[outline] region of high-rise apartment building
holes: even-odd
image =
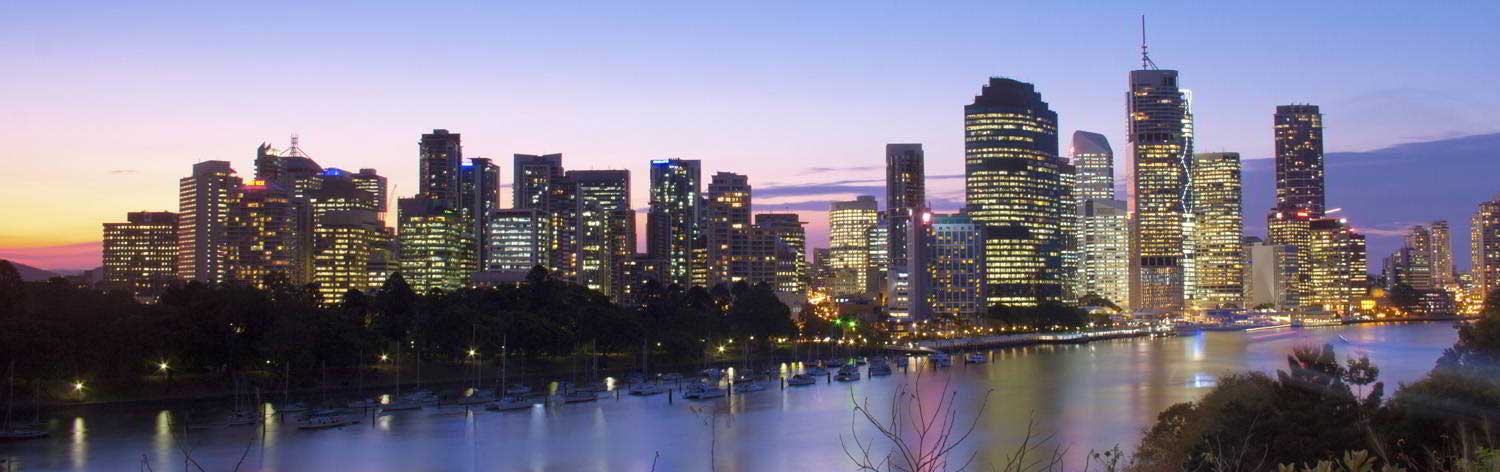
[[[1201,153],[1194,156],[1191,182],[1194,199],[1194,239],[1196,279],[1193,304],[1199,308],[1242,308],[1244,296],[1244,265],[1243,228],[1241,208],[1241,176],[1240,157],[1238,153]]]
[[[705,197],[704,216],[704,230],[707,243],[710,285],[746,280],[752,261],[749,252],[749,240],[751,227],[752,189],[745,175],[719,171],[710,177]]]
[[[420,195],[416,197],[400,199],[398,203],[399,216],[400,264],[401,271],[415,292],[423,293],[433,289],[453,290],[462,287],[476,266],[473,241],[469,238],[469,229],[459,212],[445,205],[437,199]]]
[[[854,201],[833,201],[829,215],[830,225],[830,239],[828,267],[832,274],[831,295],[838,296],[868,295],[872,273],[870,258],[870,241],[871,229],[878,225],[878,203],[873,196],[858,196]]]
[[[1500,196],[1495,199],[1480,203],[1471,219],[1471,263],[1470,278],[1474,287],[1472,298],[1482,300],[1492,291],[1500,287]]]
[[[1128,139],[1132,145],[1131,180],[1128,186],[1128,210],[1132,216],[1131,233],[1131,309],[1166,313],[1179,312],[1184,308],[1185,285],[1188,277],[1188,253],[1192,240],[1185,230],[1191,227],[1189,219],[1191,200],[1188,171],[1192,160],[1191,121],[1188,95],[1179,87],[1177,71],[1153,68],[1130,71],[1128,98]]]
[[[1314,218],[1322,217],[1325,210],[1324,165],[1324,153],[1322,116],[1317,105],[1278,105],[1274,117],[1276,164],[1276,209],[1284,211],[1309,210]]]
[[[241,181],[228,161],[206,161],[194,164],[192,176],[180,179],[177,249],[178,276],[183,279],[218,285],[230,281],[232,265],[236,258],[231,230],[236,223],[235,218],[239,206]]]
[[[917,223],[918,213],[926,206],[924,152],[921,144],[887,144],[885,149],[886,157],[886,234],[888,242],[886,252],[889,263],[886,288],[888,313],[892,318],[906,318],[910,316],[915,304],[922,304],[925,311],[925,300],[914,299],[912,280],[922,261],[913,262],[912,257],[912,226]]]
[[[460,133],[451,133],[445,129],[434,129],[431,133],[423,134],[419,143],[419,193],[440,201],[449,208],[459,208],[461,196],[460,169],[463,159]]]
[[[1057,116],[1031,84],[1003,78],[992,78],[970,105],[965,106],[965,166],[967,211],[973,221],[984,226],[986,303],[1023,306],[1062,300],[1066,292],[1063,256],[1066,246],[1065,214],[1075,210],[1065,207],[1070,191],[1064,182],[1065,163],[1058,157]]]
[[[665,261],[666,283],[687,287],[706,275],[706,240],[703,236],[701,162],[697,160],[673,159],[660,159],[651,161],[650,209],[648,215],[648,253],[650,257]]]
[[[1438,220],[1430,223],[1428,229],[1430,234],[1432,247],[1431,260],[1433,265],[1432,272],[1433,283],[1435,287],[1442,289],[1457,286],[1457,279],[1452,252],[1451,233],[1447,220]]]
[[[154,298],[178,279],[177,255],[178,215],[170,212],[129,212],[125,223],[103,223],[103,279],[108,287],[124,290],[129,290],[138,297],[149,299]]]
[[[889,247],[889,226],[886,212],[878,211],[875,225],[867,229],[867,258],[870,274],[867,280],[866,293],[875,294],[880,301],[886,297],[887,277],[890,265],[890,259],[887,252]]]
[[[1400,282],[1418,290],[1431,290],[1435,288],[1433,270],[1434,266],[1433,257],[1435,251],[1432,234],[1427,228],[1421,225],[1410,226],[1404,239],[1405,248],[1409,248],[1403,259]]]
[[[1309,225],[1310,240],[1305,262],[1300,269],[1308,272],[1308,290],[1300,301],[1303,307],[1318,308],[1343,314],[1349,313],[1358,307],[1358,298],[1364,293],[1367,267],[1365,237],[1349,226],[1346,220],[1339,218],[1320,218],[1311,221]]]

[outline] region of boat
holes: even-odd
[[[488,403],[495,400],[495,394],[489,390],[483,389],[478,389],[472,391],[469,395],[459,398],[454,403],[458,405],[476,405]]]
[[[703,400],[724,397],[727,393],[722,389],[716,386],[705,383],[696,383],[688,385],[684,389],[683,398],[697,400]]]
[[[701,371],[701,375],[705,377],[711,381],[716,382],[722,379],[725,373],[720,369],[716,368],[708,368]]]
[[[673,382],[682,380],[682,374],[674,372],[670,372],[661,375],[659,380],[666,382]]]
[[[531,402],[512,397],[505,397],[486,404],[485,409],[492,411],[516,411],[530,409],[535,405]]]
[[[817,380],[814,376],[806,374],[796,374],[787,380],[787,385],[792,386],[802,386],[815,384]]]
[[[380,406],[379,400],[367,399],[358,400],[347,403],[347,408],[358,409],[374,408]]]
[[[751,381],[749,382],[732,384],[733,392],[738,393],[751,393],[765,390],[765,384],[759,381]]]
[[[986,363],[988,359],[984,353],[974,352],[976,353],[971,353],[965,356],[965,362],[972,364],[979,364]]]
[[[897,367],[904,368],[908,367],[909,363],[909,357],[902,355],[904,356],[899,356],[895,358],[895,366]]]
[[[883,358],[869,364],[868,370],[868,374],[870,377],[883,376],[887,376],[892,374],[892,368]]]
[[[335,428],[351,425],[359,423],[359,419],[350,416],[339,414],[317,414],[306,417],[298,426],[299,429],[306,430],[313,430]]]
[[[829,371],[821,366],[812,366],[805,369],[805,375],[814,376],[824,376],[828,375]]]
[[[851,364],[840,368],[834,378],[839,381],[844,382],[860,380],[860,373],[857,365]]]
[[[562,397],[563,403],[577,403],[597,401],[598,397],[596,393],[592,391],[580,390],[573,390],[565,393]]]
[[[274,406],[275,412],[284,414],[291,413],[298,413],[305,412],[308,408],[306,404],[302,402],[292,402]]]
[[[31,429],[18,429],[16,430],[10,430],[0,431],[0,441],[15,441],[44,438],[50,435],[47,431]]]
[[[855,359],[855,364],[860,366],[864,366],[868,364],[868,359],[864,357],[860,357]]]
[[[950,367],[952,363],[951,357],[947,354],[942,352],[938,352],[931,355],[930,359],[936,367]]]
[[[629,394],[635,396],[651,396],[664,393],[666,390],[658,384],[643,382],[630,386]]]
[[[405,411],[421,409],[425,406],[425,402],[406,399],[400,399],[380,406],[380,410],[384,412],[399,411]]]

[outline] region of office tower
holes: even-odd
[[[405,279],[417,293],[425,293],[433,289],[450,290],[462,288],[475,266],[473,246],[466,223],[458,211],[444,205],[439,199],[420,196],[400,199],[398,203],[399,218],[400,266]]]
[[[1078,278],[1080,287],[1077,291],[1080,296],[1091,294],[1101,297],[1121,307],[1129,307],[1129,257],[1128,226],[1125,202],[1111,199],[1090,199],[1082,202],[1079,212],[1079,240],[1080,252]]]
[[[710,285],[746,280],[749,262],[749,232],[751,228],[752,190],[747,176],[728,172],[718,172],[711,176],[705,196],[704,217],[704,229],[707,242]]]
[[[1182,311],[1187,275],[1187,251],[1192,242],[1185,230],[1189,225],[1190,198],[1188,170],[1191,166],[1191,119],[1187,94],[1179,88],[1177,71],[1157,69],[1147,58],[1140,69],[1129,73],[1130,90],[1127,97],[1128,115],[1128,139],[1132,146],[1131,179],[1128,189],[1128,211],[1133,216],[1131,228],[1131,306],[1133,310],[1169,313]]]
[[[1447,220],[1438,220],[1430,223],[1428,228],[1431,238],[1432,252],[1430,258],[1432,262],[1432,273],[1433,283],[1436,288],[1444,289],[1457,286],[1457,281],[1452,252],[1450,229]]]
[[[696,267],[700,258],[706,263],[706,240],[703,236],[701,162],[697,160],[673,159],[659,159],[651,161],[649,212],[648,217],[648,253],[651,258],[664,260],[665,266],[665,283],[689,287],[701,276],[695,272],[706,272],[706,267]]]
[[[1255,238],[1248,238],[1245,249],[1247,255],[1245,309],[1266,306],[1279,310],[1288,310],[1297,308],[1300,304],[1292,288],[1297,274],[1297,247],[1290,245],[1277,245],[1268,243]]]
[[[356,173],[348,175],[356,187],[369,193],[376,204],[375,210],[383,221],[388,208],[388,179],[378,174],[375,168],[362,168]]]
[[[419,143],[419,193],[437,199],[449,208],[458,208],[460,203],[460,168],[463,160],[460,133],[451,133],[445,129],[434,129],[431,133],[423,134]]]
[[[487,260],[487,218],[491,211],[500,207],[501,171],[490,159],[475,157],[470,159],[459,168],[460,187],[458,209],[470,230],[470,238],[475,244],[476,262]],[[474,271],[481,270],[481,267],[474,267]]]
[[[887,213],[883,211],[877,212],[875,225],[868,228],[866,237],[867,245],[869,274],[865,291],[876,295],[877,301],[885,299],[886,282],[890,261],[887,251],[889,244]]]
[[[835,282],[835,274],[831,266],[832,262],[832,253],[831,248],[813,248],[813,258],[810,267],[810,273],[808,277],[810,289],[829,295],[833,294]]]
[[[261,144],[257,149],[255,179],[280,186],[288,191],[294,220],[293,229],[296,241],[293,269],[289,274],[294,284],[306,284],[312,275],[313,225],[307,200],[309,193],[321,187],[324,170],[299,147],[298,136],[292,135],[290,146],[285,151],[274,149],[268,144]]]
[[[1325,209],[1324,166],[1322,117],[1317,105],[1284,105],[1276,107],[1274,118],[1276,165],[1276,208],[1282,211],[1309,210],[1313,218],[1322,218]]]
[[[984,226],[986,303],[1024,306],[1063,300],[1064,293],[1063,252],[1065,248],[1064,213],[1074,209],[1063,209],[1068,192],[1062,175],[1064,162],[1058,157],[1057,116],[1031,84],[1003,78],[992,78],[970,105],[965,106],[966,195],[968,216],[976,223]]]
[[[775,233],[785,251],[778,252],[776,256],[777,263],[775,289],[782,294],[805,295],[807,289],[808,267],[806,259],[806,241],[805,222],[800,221],[799,215],[791,213],[762,213],[754,216],[756,226],[768,229]]]
[[[1434,248],[1432,235],[1426,227],[1419,225],[1409,227],[1404,239],[1405,247],[1410,249],[1403,259],[1402,276],[1401,282],[1417,290],[1430,290],[1435,288],[1433,270],[1433,260]]]
[[[1059,233],[1062,242],[1061,265],[1059,279],[1063,292],[1064,302],[1076,302],[1083,293],[1077,293],[1082,252],[1080,237],[1081,225],[1079,210],[1081,202],[1078,197],[1077,188],[1077,168],[1064,158],[1059,158],[1059,178],[1063,191],[1060,210]]]
[[[919,211],[926,205],[925,188],[924,152],[921,144],[887,144],[885,149],[886,155],[886,233],[888,240],[886,252],[889,263],[887,279],[887,305],[889,315],[896,318],[908,318],[914,303],[912,279],[915,270],[911,255],[911,229]]]
[[[640,254],[636,254],[623,262],[621,272],[627,283],[622,284],[623,290],[619,298],[619,303],[626,306],[638,306],[644,303],[647,297],[662,293],[667,287],[665,281],[665,261]],[[654,286],[654,290],[648,290],[649,286]]]
[[[1243,228],[1241,212],[1241,187],[1240,157],[1238,153],[1202,153],[1195,155],[1191,184],[1193,188],[1194,239],[1196,278],[1195,299],[1190,300],[1200,308],[1242,308],[1244,294],[1244,267]]]
[[[183,279],[217,285],[229,281],[231,265],[235,257],[230,231],[234,223],[236,209],[239,204],[241,180],[227,161],[204,161],[194,165],[191,176],[180,179],[177,249],[178,276]]]
[[[588,170],[584,171],[567,171],[564,176],[571,184],[575,197],[575,218],[566,224],[572,227],[576,249],[576,279],[578,283],[617,299],[624,288],[622,262],[634,256],[634,214],[630,207],[630,179],[628,170]]]
[[[299,237],[296,231],[297,217],[297,208],[293,205],[290,192],[285,188],[273,182],[256,179],[240,187],[239,192],[241,197],[230,232],[235,256],[230,268],[230,280],[260,288],[266,288],[267,277],[278,274],[291,283],[306,279],[297,260]]]
[[[488,235],[486,239],[489,246],[484,264],[485,271],[493,272],[527,272],[541,263],[541,249],[540,220],[535,209],[496,209],[491,211],[487,229]]]
[[[560,185],[565,176],[561,154],[534,155],[514,154],[513,159],[513,198],[512,207],[518,209],[533,209],[538,211],[541,254],[540,263],[552,271],[557,271],[560,262],[564,262],[557,248],[561,244],[560,233],[568,233],[571,228],[555,228],[553,222],[570,223],[564,221],[574,209],[559,208],[572,201],[565,188],[554,194],[554,182]]]
[[[321,173],[319,188],[309,191],[306,198],[311,226],[310,251],[312,268],[307,280],[317,285],[321,300],[327,304],[338,303],[349,290],[367,291],[378,287],[386,278],[378,275],[389,272],[389,235],[379,217],[379,203],[374,194],[364,189],[347,173],[335,168],[329,168]]]
[[[831,295],[842,296],[867,295],[871,273],[869,244],[870,230],[878,224],[878,204],[873,196],[858,196],[856,200],[832,202],[829,215],[830,227],[830,244],[828,253],[827,266],[832,278],[830,282]]]
[[[1300,304],[1305,307],[1314,308],[1345,314],[1357,308],[1357,298],[1363,294],[1366,277],[1366,248],[1365,237],[1348,225],[1347,220],[1339,218],[1320,218],[1311,221],[1309,227],[1310,239],[1306,262],[1301,269],[1309,272],[1308,280],[1309,288]]]
[[[930,278],[926,296],[933,315],[961,316],[965,317],[976,316],[984,312],[988,305],[984,298],[986,277],[983,272],[986,253],[982,226],[963,213],[951,215],[932,215],[930,224],[925,225],[929,263],[926,270]]]
[[[1113,164],[1113,153],[1106,137],[1100,134],[1081,130],[1073,133],[1070,150],[1077,177],[1076,196],[1080,201],[1095,200],[1115,200]]]
[[[1470,276],[1473,286],[1473,298],[1483,301],[1492,290],[1500,288],[1500,198],[1478,204],[1476,211],[1471,218],[1471,263]]]
[[[130,290],[136,297],[152,300],[177,279],[177,239],[178,215],[170,212],[129,212],[125,223],[103,223],[103,279],[107,286],[115,289]]]

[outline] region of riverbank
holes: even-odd
[[[1032,333],[997,335],[952,339],[917,341],[909,344],[917,350],[928,352],[946,352],[1053,344],[1080,344],[1104,340],[1148,336],[1173,335],[1171,327],[1141,327],[1133,328],[1067,333]],[[896,350],[903,350],[897,346],[890,346]]]

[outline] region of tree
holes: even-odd
[[[0,318],[14,316],[18,316],[22,313],[25,297],[25,284],[18,271],[9,261],[0,260]]]

